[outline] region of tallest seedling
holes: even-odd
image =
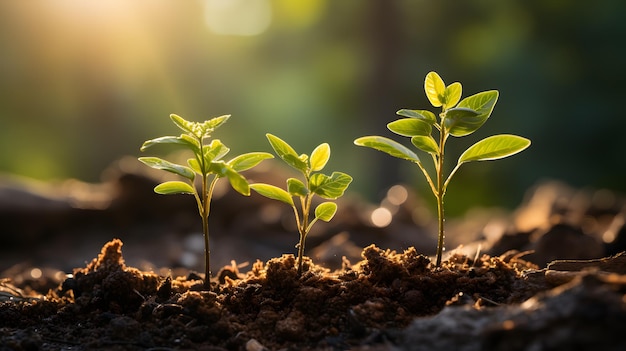
[[[444,197],[451,178],[462,164],[473,161],[495,160],[516,154],[530,146],[530,140],[519,136],[506,134],[490,136],[476,143],[463,152],[459,158],[456,165],[446,177],[444,171],[445,146],[449,136],[462,137],[471,134],[481,127],[491,115],[499,95],[498,91],[492,90],[478,93],[461,100],[462,86],[458,81],[447,86],[436,72],[431,72],[426,75],[424,86],[426,95],[433,107],[442,107],[438,116],[427,110],[418,110],[400,109],[397,114],[406,118],[399,119],[388,124],[388,129],[396,134],[411,138],[411,143],[418,149],[430,155],[434,166],[434,175],[429,173],[418,156],[412,150],[393,140],[379,136],[367,136],[356,139],[354,143],[359,146],[369,147],[386,153],[392,156],[410,161],[417,164],[424,175],[437,201],[438,215],[438,241],[436,265],[440,266],[444,247]],[[433,133],[435,128],[438,133]]]

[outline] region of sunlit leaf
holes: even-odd
[[[289,165],[302,172],[306,174],[308,166],[306,162],[302,160],[293,148],[287,143],[281,139],[273,135],[268,133],[266,136],[270,144],[278,156]]]
[[[250,195],[250,189],[249,184],[245,178],[240,174],[236,171],[227,165],[226,166],[226,176],[233,189],[234,189],[241,194],[246,196]]]
[[[430,111],[426,110],[416,110],[402,109],[398,111],[397,110],[396,114],[401,116],[420,119],[432,125],[436,123],[437,121],[435,114]]]
[[[271,154],[263,152],[251,152],[253,153],[248,153],[240,155],[232,159],[228,163],[235,171],[239,172],[247,170],[255,166],[264,160],[273,158],[274,156]]]
[[[491,91],[486,91],[475,94],[464,99],[459,103],[458,107],[465,107],[476,111],[480,114],[490,114],[494,107],[497,101],[499,94],[498,90],[489,90]]]
[[[462,100],[457,106],[457,109],[466,108],[477,112],[477,116],[464,118],[461,123],[453,122],[454,126],[452,128],[448,127],[450,134],[456,137],[464,136],[472,133],[482,126],[490,116],[497,101],[499,93],[496,89],[475,94]]]
[[[191,158],[186,161],[191,169],[198,174],[202,174],[203,172],[199,163],[197,159],[193,158]]]
[[[446,87],[444,95],[445,95],[445,100],[444,109],[448,109],[455,106],[459,101],[461,97],[462,91],[462,86],[460,82],[455,82]]]
[[[309,194],[309,190],[308,189],[303,182],[298,179],[294,178],[289,178],[287,181],[287,188],[289,193],[294,196],[298,196],[303,197]]]
[[[208,169],[207,174],[214,174],[221,178],[227,176],[228,167],[227,167],[226,163],[222,160],[218,161],[208,163]]]
[[[488,137],[476,143],[467,149],[460,157],[457,163],[461,164],[467,162],[475,161],[496,160],[510,156],[520,152],[530,146],[531,141],[523,137],[514,135],[502,134]]]
[[[228,153],[231,150],[223,144],[219,139],[214,139],[216,140],[212,140],[210,144],[203,147],[203,152],[204,158],[207,163],[218,161]]]
[[[261,195],[268,198],[281,201],[289,205],[294,206],[293,200],[290,194],[286,191],[273,185],[258,183],[256,184],[250,184],[250,188]]]
[[[426,95],[429,100],[434,107],[438,107],[442,106],[445,102],[445,85],[441,77],[435,72],[430,71],[427,75],[425,79],[424,87]]]
[[[458,107],[447,110],[443,123],[446,129],[450,134],[456,137],[464,136],[472,133],[482,126],[486,120],[487,116],[481,115],[476,111],[468,108],[461,107]]]
[[[178,181],[169,181],[160,184],[155,187],[154,191],[159,194],[169,195],[170,194],[193,194],[195,190],[190,184],[184,182]]]
[[[323,169],[328,161],[330,157],[331,152],[329,144],[323,143],[316,147],[311,154],[310,163],[311,171],[319,171]]]
[[[337,210],[337,206],[335,203],[331,202],[324,202],[317,206],[315,210],[315,217],[322,221],[329,222],[334,216]]]
[[[404,118],[406,119],[401,119],[388,123],[387,126],[389,130],[399,135],[404,136],[410,137],[420,135],[428,135],[432,132],[432,128],[431,124],[420,119],[412,118]]]
[[[216,117],[204,122],[204,125],[207,130],[211,130],[211,131],[216,129],[223,124],[229,119],[231,115],[221,115],[223,116]]]
[[[182,130],[189,133],[193,133],[194,127],[197,123],[185,120],[185,119],[175,114],[171,114],[170,117],[174,124]]]
[[[197,138],[191,135],[182,133],[178,138],[180,139],[181,143],[182,142],[192,149],[191,150],[195,153],[199,153],[200,147],[200,143]]]
[[[437,143],[432,136],[428,135],[426,136],[416,136],[411,138],[412,144],[421,150],[431,154],[439,154],[439,147]]]
[[[148,148],[158,144],[166,144],[183,145],[187,145],[187,142],[186,142],[182,140],[178,137],[172,136],[163,136],[165,137],[161,137],[145,141],[139,150],[144,151]]]
[[[193,170],[188,167],[176,164],[162,159],[157,157],[140,157],[138,160],[147,165],[151,167],[156,169],[163,170],[176,174],[191,180],[195,179],[195,174]]]
[[[420,162],[419,157],[412,151],[403,145],[397,142],[387,138],[379,136],[366,136],[356,139],[354,142],[355,145],[367,147],[383,152],[395,157],[411,161],[418,163]]]
[[[352,177],[342,172],[334,172],[329,176],[319,173],[312,175],[309,184],[312,192],[323,198],[330,199],[335,199],[342,196],[344,192],[352,181]]]

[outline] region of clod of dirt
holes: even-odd
[[[62,286],[62,291],[72,290],[77,304],[87,310],[98,309],[119,313],[126,313],[134,311],[142,304],[145,295],[154,294],[163,279],[155,274],[138,270],[125,265],[121,250],[122,244],[121,240],[115,239],[104,246],[100,254],[88,264],[85,268],[75,269],[72,278],[67,279]]]
[[[457,350],[461,351],[498,350],[626,350],[626,341],[623,337],[623,332],[626,328],[626,305],[623,298],[626,287],[626,276],[613,275],[609,282],[593,273],[588,273],[569,283],[538,295],[521,304],[492,308],[475,309],[470,306],[448,307],[435,316],[417,319],[398,336],[398,346],[395,350]]]

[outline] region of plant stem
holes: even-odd
[[[202,195],[203,203],[201,217],[202,217],[203,233],[205,248],[205,272],[204,287],[207,291],[211,289],[210,280],[211,275],[210,264],[210,248],[209,235],[208,218],[210,209],[207,185],[208,180],[207,177],[209,175],[203,175],[202,184]]]
[[[311,201],[311,196],[307,195],[305,199],[301,197],[302,217],[302,221],[299,228],[300,236],[300,240],[298,246],[298,261],[297,276],[300,277],[302,273],[303,269],[303,261],[306,237],[309,225],[309,212]]]
[[[444,160],[444,152],[446,137],[446,133],[444,125],[442,120],[441,126],[439,146],[439,153],[436,164],[437,180],[437,191],[435,195],[437,200],[438,218],[438,242],[437,249],[436,266],[440,267],[444,248],[444,241],[445,235],[444,224],[445,220],[444,215],[444,203],[443,201],[445,193],[446,183],[444,183],[444,176],[443,172]]]

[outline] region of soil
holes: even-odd
[[[12,183],[0,189],[0,215],[9,238],[2,245],[0,292],[0,350],[348,350],[626,350],[626,255],[624,249],[626,202],[617,194],[605,191],[575,190],[556,183],[539,184],[512,215],[490,210],[449,223],[449,238],[465,241],[463,246],[449,252],[441,266],[435,268],[430,252],[414,245],[401,249],[408,227],[414,237],[433,229],[409,210],[419,208],[421,200],[411,193],[394,210],[393,224],[378,228],[353,213],[365,211],[360,198],[341,203],[336,226],[323,226],[312,238],[301,277],[296,274],[296,260],[292,254],[270,254],[277,251],[290,252],[294,234],[282,238],[280,212],[269,219],[251,214],[269,213],[270,202],[252,198],[244,219],[240,200],[233,200],[228,193],[216,200],[218,226],[232,238],[251,229],[276,241],[275,251],[268,251],[263,237],[247,235],[248,247],[261,247],[263,251],[245,251],[241,245],[221,254],[233,257],[213,276],[211,292],[203,290],[203,276],[183,249],[175,256],[154,236],[173,220],[182,236],[178,241],[186,241],[187,207],[161,201],[150,193],[156,177],[119,167],[113,179],[88,187],[83,198],[70,191],[52,194],[35,187],[19,187]],[[95,259],[70,270],[62,267],[87,254],[96,256],[92,241],[111,235],[111,223],[128,224],[129,239],[108,239]],[[31,247],[31,255],[16,264],[13,260],[24,247]],[[127,264],[121,248],[134,248],[133,265]],[[63,249],[56,241],[81,250]],[[89,244],[82,244],[86,233],[91,235]],[[43,235],[53,235],[54,241],[43,240]],[[151,211],[142,207],[148,197]],[[56,269],[50,258],[57,254]],[[428,245],[434,241],[424,233]],[[41,240],[45,245],[31,245]]]

